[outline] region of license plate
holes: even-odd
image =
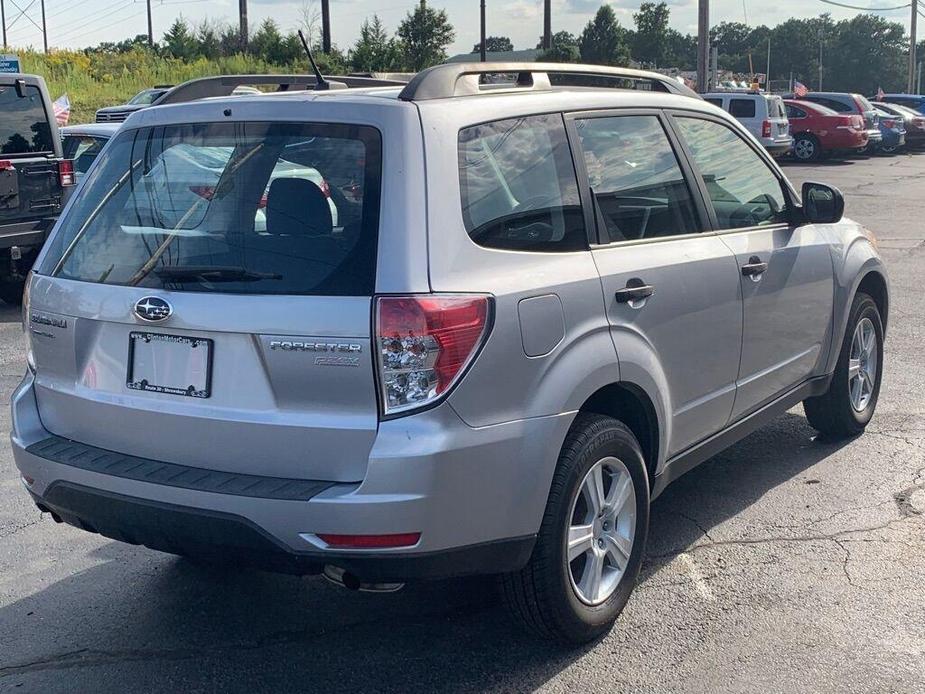
[[[211,339],[132,331],[129,336],[128,372],[126,386],[131,389],[201,398],[210,398],[211,380],[212,345]]]

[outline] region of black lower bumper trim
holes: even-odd
[[[33,495],[39,507],[71,525],[116,540],[178,555],[238,563],[270,571],[302,575],[319,573],[325,564],[337,566],[353,574],[363,582],[398,582],[513,571],[523,567],[529,559],[536,536],[506,539],[435,552],[401,553],[390,552],[368,553],[328,552],[317,550],[295,552],[284,546],[251,521],[236,515],[152,501],[89,488],[60,480],[51,484],[43,496]]]

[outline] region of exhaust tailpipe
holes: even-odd
[[[342,587],[352,591],[379,593],[386,593],[395,592],[404,587],[404,583],[371,583],[363,582],[356,576],[340,567],[332,565],[325,565],[322,574],[328,581]]]

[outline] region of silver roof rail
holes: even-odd
[[[205,98],[231,95],[238,86],[275,86],[277,91],[293,91],[311,89],[316,85],[316,78],[312,75],[292,75],[270,74],[268,75],[228,75],[200,78],[187,81],[174,87],[154,101],[152,105],[162,105],[182,103]],[[338,76],[328,80],[333,89],[386,86],[405,86],[404,82],[391,80],[346,76]]]
[[[408,101],[418,101],[490,93],[508,93],[524,91],[543,91],[558,87],[580,87],[634,89],[646,89],[699,98],[695,92],[675,79],[658,73],[627,68],[580,64],[480,62],[476,63],[444,64],[432,67],[417,74],[402,91],[398,98]],[[484,77],[499,74],[516,74],[516,81],[504,84],[485,84]]]

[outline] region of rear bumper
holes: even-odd
[[[792,137],[788,136],[785,138],[761,138],[761,143],[772,156],[783,156],[791,151],[794,141]]]
[[[30,373],[13,395],[12,447],[16,464],[34,501],[68,523],[119,540],[179,554],[229,556],[243,563],[278,571],[313,574],[327,563],[350,571],[362,580],[397,581],[516,570],[527,561],[543,515],[558,452],[573,418],[570,414],[532,419],[479,428],[467,427],[447,403],[424,413],[381,423],[363,482],[352,484],[326,483],[300,494],[262,493],[236,479],[219,489],[217,480],[203,481],[185,474],[183,469],[159,470],[165,464],[134,458],[123,466],[116,462],[111,475],[89,461],[97,456],[86,454],[77,463],[39,445],[53,438],[40,421]],[[370,535],[421,532],[420,541],[413,547],[383,550],[333,550],[317,537],[325,533]],[[144,463],[154,464],[147,474]]]
[[[41,247],[54,223],[55,218],[41,218],[32,220],[10,224],[0,224],[0,249],[7,249],[13,246],[26,247]]]

